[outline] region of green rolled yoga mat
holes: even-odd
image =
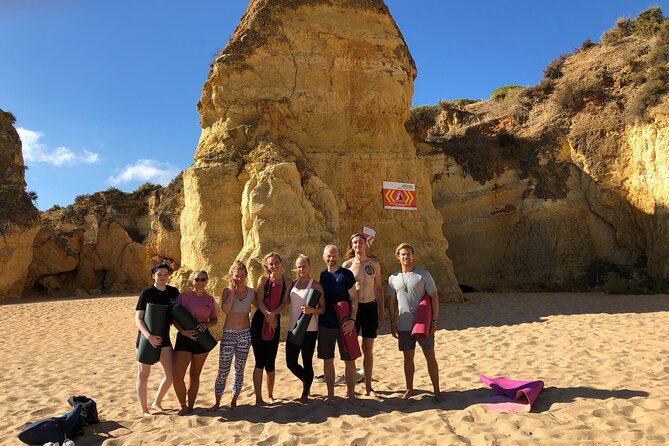
[[[144,315],[144,322],[150,333],[163,337],[165,337],[168,306],[148,303]],[[147,338],[140,333],[137,354],[137,361],[144,364],[152,365],[160,360],[161,347],[155,347],[149,342]]]
[[[197,343],[201,346],[208,352],[212,350],[217,344],[217,342],[214,337],[210,334],[208,330],[203,332],[198,330],[198,322],[185,307],[179,304],[175,304],[172,310],[172,318],[184,329],[197,331]]]
[[[293,344],[298,346],[302,345],[307,329],[313,315],[310,313],[307,314],[303,313],[299,317],[294,328],[291,332],[291,336],[287,338]],[[320,292],[312,288],[308,292],[305,301],[305,305],[313,308],[317,307],[321,294]]]

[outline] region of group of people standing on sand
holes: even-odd
[[[346,397],[356,404],[363,404],[355,395],[356,369],[355,360],[346,350],[343,338],[353,332],[362,336],[362,352],[366,396],[376,397],[373,387],[374,343],[378,330],[385,326],[385,308],[380,263],[367,255],[368,244],[364,235],[357,233],[350,237],[344,263],[340,265],[339,249],[334,245],[325,245],[322,256],[326,266],[317,280],[311,276],[311,262],[308,256],[299,255],[295,261],[296,279],[285,277],[281,256],[274,251],[263,257],[264,275],[260,277],[255,289],[247,286],[248,270],[243,262],[235,260],[228,271],[229,286],[222,291],[220,306],[225,318],[219,353],[219,366],[214,388],[215,402],[211,410],[219,409],[233,361],[232,396],[230,407],[234,410],[243,384],[245,363],[252,347],[254,356],[253,384],[256,405],[267,405],[263,396],[263,374],[265,378],[269,403],[274,401],[275,368],[281,327],[281,313],[288,306],[290,318],[285,352],[287,368],[303,383],[298,401],[304,404],[308,402],[314,377],[313,354],[323,361],[324,380],[327,388],[326,403],[334,401],[335,373],[334,361],[336,345],[345,366]],[[158,263],[150,270],[155,284],[141,292],[137,303],[135,321],[139,330],[138,337],[144,336],[153,347],[160,348],[160,361],[164,374],[151,407],[147,403],[148,379],[152,366],[139,362],[136,389],[142,413],[146,415],[163,410],[161,402],[172,384],[181,406],[178,415],[192,413],[199,389],[200,377],[208,352],[197,341],[197,336],[216,324],[219,316],[215,299],[205,291],[209,277],[206,271],[197,270],[190,275],[193,290],[181,293],[174,287],[167,284],[172,271],[166,263]],[[391,335],[398,339],[399,350],[403,352],[406,387],[403,398],[408,399],[413,395],[414,358],[416,342],[420,345],[426,359],[435,399],[441,401],[438,365],[434,350],[434,334],[437,329],[439,306],[436,284],[429,272],[414,266],[415,252],[411,245],[402,242],[394,253],[402,269],[389,276],[387,289]],[[177,303],[185,307],[198,322],[197,330],[186,330],[168,316],[164,333],[151,333],[143,320],[148,303],[171,306]],[[411,335],[415,315],[424,296],[429,297],[432,313],[428,337],[421,339]],[[292,330],[303,313],[312,315],[301,343],[291,342]],[[350,316],[340,321],[335,307],[341,302],[349,303]],[[316,306],[306,305],[307,295],[312,288],[320,293]],[[174,348],[169,337],[169,325],[174,325],[178,331]],[[189,383],[186,387],[185,374],[189,369]],[[252,305],[256,310],[250,319]]]

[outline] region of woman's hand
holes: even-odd
[[[162,339],[160,336],[154,335],[151,334],[147,339],[152,346],[156,348],[158,348],[160,347],[162,343]]]
[[[302,306],[301,309],[302,313],[307,314],[314,314],[316,313],[316,309],[312,307],[306,306]]]
[[[197,331],[195,330],[184,330],[180,333],[184,336],[194,341],[197,341]]]
[[[209,326],[207,322],[203,322],[198,324],[197,328],[200,332],[204,332],[207,331]]]
[[[274,330],[275,330],[278,324],[277,321],[276,315],[275,315],[271,312],[269,312],[269,314],[266,319],[267,319],[268,322],[271,329]]]

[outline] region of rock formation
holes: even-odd
[[[450,243],[449,251],[459,282],[479,290],[572,289],[595,285],[610,272],[639,281],[643,278],[660,280],[669,278],[667,208],[669,180],[669,115],[666,79],[666,69],[669,40],[669,25],[653,8],[633,21],[625,21],[613,29],[598,46],[589,42],[573,54],[556,59],[545,71],[546,77],[539,85],[518,90],[515,97],[481,102],[467,101],[442,102],[438,107],[419,109],[409,126],[423,156],[431,165],[433,201],[443,217],[443,231]],[[657,24],[655,37],[648,38],[648,20]],[[614,42],[610,36],[622,33]]]
[[[334,242],[343,249],[350,235],[367,226],[378,231],[372,253],[380,259],[386,274],[398,268],[393,249],[402,241],[411,242],[417,250],[417,262],[433,272],[443,297],[460,300],[461,294],[446,250],[448,245],[442,231],[442,217],[432,204],[432,191],[426,164],[419,157],[403,123],[408,119],[416,70],[406,43],[382,0],[289,0],[253,0],[230,41],[214,61],[199,104],[202,132],[195,156],[195,164],[184,173],[185,205],[182,216],[182,279],[191,269],[205,268],[214,276],[213,286],[217,293],[225,284],[221,277],[236,257],[250,264],[253,281],[261,273],[257,258],[273,250],[282,254],[288,269],[299,252],[311,256],[316,273],[320,268],[323,245]],[[382,181],[416,183],[418,210],[414,212],[383,209]]]
[[[151,185],[143,186],[133,193],[124,193],[115,189],[77,197],[74,204],[65,208],[56,207],[42,214],[42,224],[34,243],[33,256],[25,286],[27,295],[46,292],[50,295],[58,295],[136,292],[151,283],[149,270],[152,263],[159,260],[166,261],[176,268],[180,265],[180,238],[179,219],[183,202],[181,179],[179,176],[170,186],[163,188]]]
[[[15,119],[11,113],[0,110],[0,168],[2,172],[0,176],[0,256],[2,263],[0,270],[0,298],[21,296],[28,271],[32,258],[32,245],[39,228],[39,213],[33,204],[31,198],[26,192],[25,171],[19,135],[13,126]]]

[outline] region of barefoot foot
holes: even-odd
[[[414,389],[407,389],[402,397],[402,399],[404,399],[406,400],[412,397],[414,393],[413,390]]]

